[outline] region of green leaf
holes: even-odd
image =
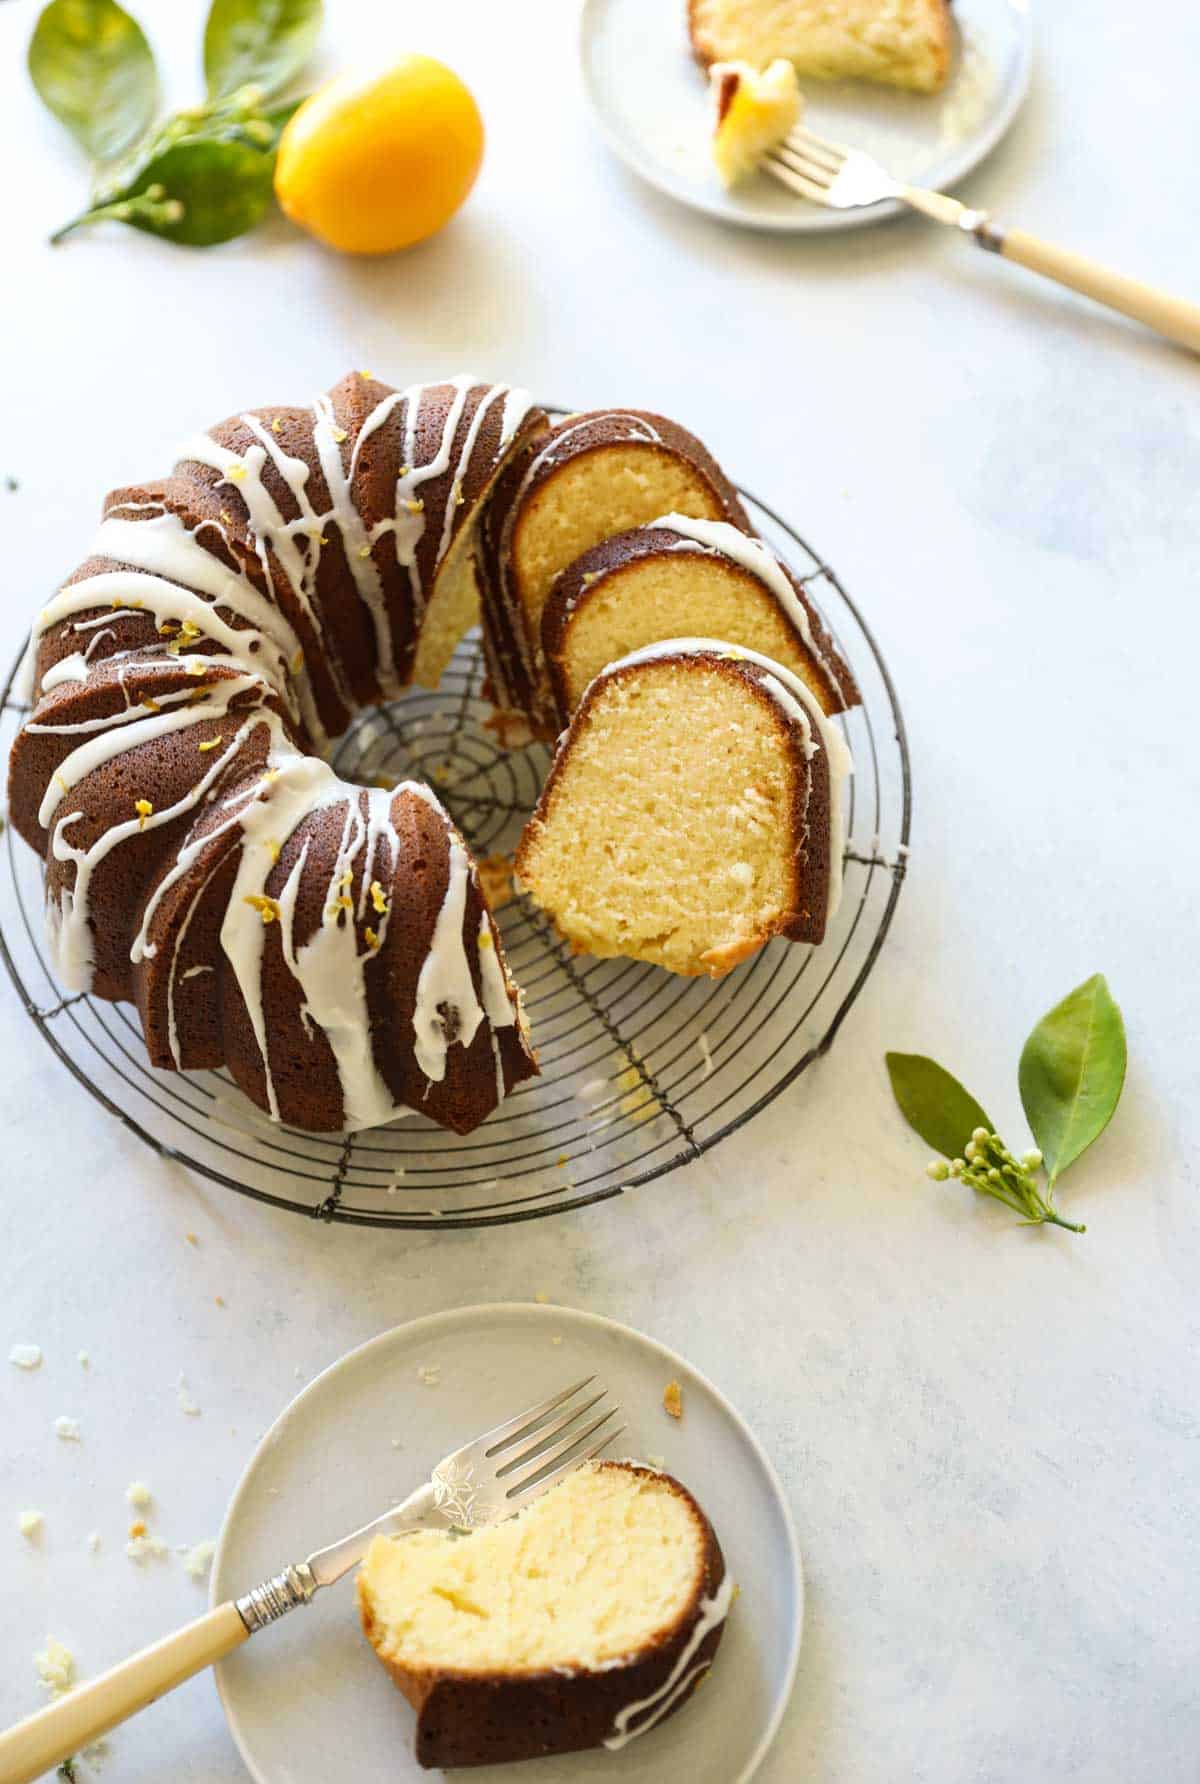
[[[934,1150],[951,1159],[962,1156],[973,1131],[980,1127],[994,1131],[990,1118],[956,1078],[930,1058],[919,1055],[890,1052],[885,1056],[894,1096],[907,1122]]]
[[[158,102],[158,85],[153,54],[140,25],[114,0],[51,0],[39,17],[28,49],[28,68],[39,97],[95,160],[107,160],[117,155],[149,127]]]
[[[212,0],[204,38],[204,65],[210,98],[228,98],[247,86],[258,88],[263,98],[279,92],[301,71],[315,44],[322,21],[322,0]]]
[[[192,137],[173,142],[143,164],[127,187],[65,226],[51,239],[57,241],[84,224],[113,219],[181,244],[203,247],[231,239],[257,225],[272,201],[274,157],[241,141]]]
[[[1126,1070],[1126,1043],[1123,1019],[1102,974],[1096,974],[1072,991],[1040,1020],[1026,1041],[1019,1063],[1019,1086],[1023,1106],[1036,1142],[1045,1157],[1051,1191],[1057,1178],[1085,1151],[1106,1127],[1119,1102]]]

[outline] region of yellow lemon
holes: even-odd
[[[283,211],[294,221],[337,250],[363,254],[384,254],[416,243],[440,229],[467,198],[483,158],[483,124],[471,92],[449,68],[433,59],[414,53],[380,75],[336,77],[304,102],[285,128],[279,146],[274,188]]]

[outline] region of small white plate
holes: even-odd
[[[744,1784],[757,1769],[778,1726],[794,1681],[803,1619],[803,1582],[795,1531],[778,1478],[755,1438],[728,1402],[683,1359],[634,1331],[598,1316],[542,1305],[500,1304],[446,1312],[397,1328],[350,1353],[316,1379],[285,1411],[258,1446],[229,1506],[212,1570],[213,1603],[235,1596],[404,1497],[445,1452],[564,1384],[594,1371],[620,1401],[628,1430],[615,1445],[616,1454],[659,1458],[691,1488],[711,1518],[740,1589],[710,1682],[679,1715],[617,1753],[598,1751],[542,1761],[527,1769],[531,1784],[630,1784]],[[347,1579],[261,1634],[217,1667],[218,1687],[237,1747],[257,1784],[409,1784],[427,1777],[412,1757],[414,1715],[368,1649],[358,1627],[352,1583]],[[672,1378],[683,1386],[684,1416],[676,1423],[662,1410],[663,1389]],[[517,1767],[472,1770],[473,1784],[517,1784]]]
[[[581,41],[584,81],[598,124],[610,147],[636,174],[679,201],[728,222],[776,232],[815,233],[863,226],[894,214],[902,207],[894,200],[850,211],[833,211],[799,198],[762,173],[730,192],[721,185],[711,158],[712,115],[706,76],[692,57],[686,30],[686,0],[585,0]],[[955,0],[956,42],[953,70],[944,92],[932,97],[858,83],[801,82],[808,101],[806,120],[815,132],[875,155],[899,179],[945,191],[964,178],[1003,137],[1026,95],[1031,71],[1032,41],[1029,0]]]

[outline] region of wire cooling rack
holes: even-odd
[[[786,555],[854,671],[864,703],[840,719],[856,765],[849,793],[844,898],[830,933],[818,949],[776,940],[720,981],[689,980],[639,962],[574,957],[528,900],[515,898],[496,913],[509,962],[522,988],[542,1068],[469,1137],[453,1136],[419,1115],[352,1136],[320,1136],[268,1122],[222,1072],[175,1074],[150,1068],[133,1008],[60,992],[43,945],[42,864],[8,826],[0,840],[0,953],[30,1019],[80,1084],[154,1151],[242,1194],[313,1217],[371,1227],[470,1227],[530,1219],[604,1200],[665,1175],[734,1134],[827,1051],[878,957],[906,874],[911,810],[910,768],[903,721],[890,676],[868,627],[836,575],[772,509],[742,491],[755,526]],[[423,778],[435,788],[478,857],[511,852],[549,768],[544,746],[506,752],[487,728],[478,637],[465,640],[437,692],[409,691],[396,705],[363,713],[338,746],[334,767],[348,780]],[[0,743],[4,757],[24,714],[17,662],[4,685]]]

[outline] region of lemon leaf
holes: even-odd
[[[210,99],[227,98],[246,88],[257,88],[261,98],[280,93],[304,66],[314,46],[321,27],[323,9],[322,0],[213,0],[206,26],[204,41],[204,66]]]

